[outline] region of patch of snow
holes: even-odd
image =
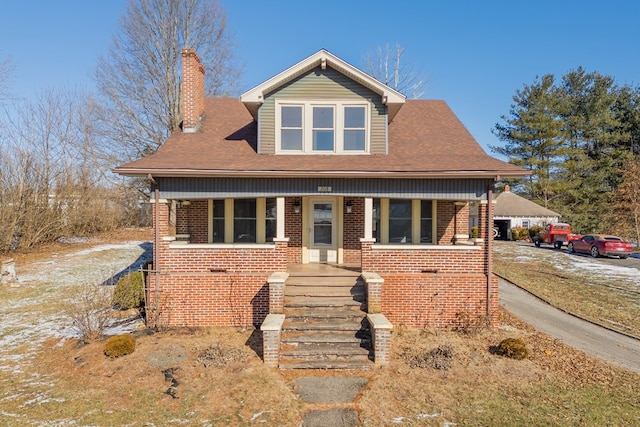
[[[253,422],[254,421],[263,415],[263,414],[273,412],[271,411],[260,411],[262,412],[255,413],[249,420],[249,422]],[[266,420],[261,420],[261,422],[264,422]]]
[[[415,417],[419,420],[423,419],[436,418],[440,417],[440,413],[436,413],[432,414],[419,414]]]
[[[23,407],[35,405],[41,405],[45,403],[54,402],[62,403],[66,401],[65,399],[61,398],[53,398],[48,396],[48,393],[39,393],[36,397],[25,402],[20,406]]]
[[[0,294],[0,371],[11,374],[12,380],[11,389],[0,389],[0,400],[21,402],[20,406],[25,407],[65,401],[51,396],[57,386],[52,379],[32,374],[33,356],[41,345],[50,338],[64,340],[78,335],[64,311],[65,305],[76,301],[79,293],[84,287],[115,283],[118,276],[138,269],[141,264],[151,259],[151,244],[137,241],[114,245],[97,245],[91,249],[77,251],[66,256],[54,256],[41,262],[15,266],[20,286]],[[117,334],[133,331],[141,323],[117,321],[108,332]],[[61,426],[77,425],[73,420],[57,420],[44,423],[37,421],[36,425]]]
[[[141,245],[146,242],[138,241],[132,241],[125,244],[105,244],[93,246],[87,249],[70,253],[65,255],[65,257],[69,257],[84,256],[88,255],[94,252],[100,252],[114,250],[128,249],[132,249]]]
[[[71,236],[73,237],[62,237],[58,239],[57,238],[57,242],[65,244],[75,244],[91,242],[94,239],[87,237],[75,237]]]
[[[547,263],[561,270],[582,273],[586,276],[592,277],[603,276],[624,281],[635,287],[640,286],[640,275],[637,268],[625,266],[612,265],[585,255],[573,254],[563,251],[540,248],[530,245],[509,242],[496,244],[494,248],[495,253],[506,258],[509,258],[516,262],[528,262],[533,259]]]

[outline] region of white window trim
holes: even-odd
[[[431,209],[432,229],[432,234],[433,238],[431,243],[420,242],[421,228],[421,199],[412,199],[412,243],[402,244],[389,244],[389,228],[390,210],[389,198],[380,198],[380,202],[379,206],[380,212],[380,241],[376,245],[383,245],[387,247],[403,247],[432,246],[437,246],[437,200],[433,199],[429,199],[432,203]]]
[[[265,242],[266,226],[266,197],[255,198],[256,202],[256,237],[257,241],[253,243],[244,243],[234,242],[234,199],[224,199],[224,205],[225,243],[212,243],[213,237],[213,199],[208,199],[208,245],[213,245],[229,247],[255,247],[255,245],[272,245],[272,242]],[[282,202],[278,205],[277,215],[280,215],[279,207]]]
[[[362,101],[343,101],[309,100],[305,101],[295,100],[275,100],[275,142],[276,154],[293,155],[357,155],[370,154],[370,137],[371,129],[370,104]],[[303,133],[302,150],[285,150],[281,149],[281,106],[302,106],[303,122]],[[334,106],[334,150],[313,150],[313,106]],[[365,107],[365,146],[364,150],[344,150],[344,108],[349,106],[358,107]]]

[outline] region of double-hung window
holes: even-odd
[[[334,134],[334,106],[313,106],[312,109],[313,113],[312,118],[312,151],[326,151],[333,152],[335,147]]]
[[[407,199],[392,199],[382,198],[373,200],[373,206],[372,231],[376,241],[382,244],[436,244],[435,233],[435,222],[436,201],[431,200]]]
[[[272,242],[276,234],[277,213],[276,208],[276,198],[254,198],[252,199],[219,199],[210,201],[210,223],[209,242],[214,243],[263,243]]]
[[[420,200],[420,242],[429,244],[433,242],[433,217],[432,200]]]
[[[256,242],[256,199],[236,199],[234,202],[234,207],[233,228],[234,242]]]
[[[363,106],[344,106],[344,140],[343,149],[346,151],[364,151],[366,147],[366,108]]]
[[[299,151],[303,149],[303,106],[299,105],[283,105],[280,110],[281,114],[280,119],[280,130],[281,134],[280,145],[281,150],[286,150]]]
[[[389,234],[388,238],[390,243],[412,243],[412,200],[392,199],[389,202]]]
[[[276,113],[276,152],[280,154],[363,154],[368,152],[369,107],[367,103],[356,102],[301,101],[282,100],[275,103]]]
[[[225,200],[219,199],[212,201],[212,243],[225,243]]]

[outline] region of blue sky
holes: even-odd
[[[551,73],[558,77],[579,66],[614,77],[618,84],[640,85],[640,33],[637,29],[640,12],[640,2],[624,0],[594,1],[463,1],[398,0],[394,1],[350,0],[314,2],[299,0],[219,0],[226,10],[229,28],[233,31],[236,43],[236,56],[244,65],[242,89],[247,90],[319,50],[324,48],[355,66],[366,70],[365,55],[380,46],[399,44],[405,48],[404,58],[428,79],[423,98],[444,99],[487,152],[488,146],[500,144],[490,130],[508,112],[515,91],[533,82],[536,76]],[[30,99],[40,90],[53,87],[93,88],[89,76],[98,56],[106,52],[128,0],[23,0],[4,3],[0,13],[0,58],[11,57],[14,68],[13,94]]]

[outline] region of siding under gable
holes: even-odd
[[[259,111],[259,140],[258,154],[275,154],[275,99],[281,99],[308,101],[308,100],[330,100],[365,101],[369,103],[371,116],[370,143],[370,154],[387,154],[387,110],[379,95],[329,67],[325,71],[319,67],[265,95],[265,100]]]

